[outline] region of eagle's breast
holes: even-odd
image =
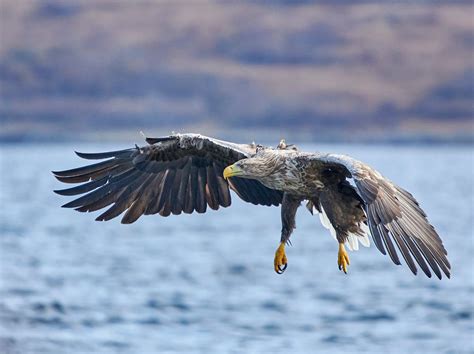
[[[312,166],[304,154],[292,151],[292,152],[284,151],[286,152],[275,152],[278,154],[274,156],[274,168],[272,173],[260,180],[264,185],[270,188],[279,190],[297,195],[306,196],[312,195],[323,188],[325,186],[319,175],[319,171]]]

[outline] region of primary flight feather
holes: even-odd
[[[388,254],[395,264],[400,264],[400,254],[413,273],[417,274],[417,264],[429,278],[432,271],[440,280],[443,273],[450,278],[450,264],[442,241],[413,196],[364,163],[344,155],[300,152],[294,145],[288,145],[283,141],[275,148],[252,144],[237,144],[195,134],[174,134],[160,138],[147,138],[147,146],[100,153],[76,153],[83,159],[103,161],[75,169],[52,172],[58,180],[65,183],[82,184],[70,188],[54,191],[61,195],[70,196],[83,195],[62,206],[87,213],[108,207],[96,220],[109,220],[123,213],[122,223],[134,223],[141,215],[158,214],[165,216],[196,212],[204,213],[208,207],[217,210],[220,206],[227,207],[231,204],[230,188],[243,200],[256,205],[277,206],[281,204],[281,215],[282,227],[280,244],[275,254],[274,265],[276,273],[283,273],[287,266],[285,249],[295,226],[296,209],[306,200],[309,211],[320,213],[321,221],[339,243],[338,259],[339,269],[347,272],[349,257],[344,247],[357,251],[360,242],[363,246],[369,247],[369,233],[380,252]]]

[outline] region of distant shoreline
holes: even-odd
[[[194,132],[226,140],[244,143],[249,143],[254,142],[271,145],[276,145],[280,139],[284,138],[288,143],[301,144],[337,144],[360,145],[474,145],[474,135],[470,134],[452,136],[392,134],[388,137],[384,136],[364,136],[357,134],[352,136],[344,134],[339,135],[331,134],[322,134],[311,138],[306,134],[289,133],[284,135],[276,132],[269,133],[268,131],[251,130],[247,133],[235,131],[231,133],[223,131],[207,132],[194,129],[185,129],[178,132]],[[117,132],[66,134],[58,134],[54,135],[46,134],[40,134],[36,135],[28,134],[17,134],[0,136],[0,144],[4,145],[13,144],[58,144],[75,142],[76,143],[139,143],[144,142],[143,137],[137,132]],[[154,134],[152,130],[146,136],[162,136],[171,134],[171,131],[165,130],[160,130],[160,134]]]

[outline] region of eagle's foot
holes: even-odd
[[[287,266],[287,258],[285,252],[285,242],[281,242],[278,248],[275,253],[274,264],[274,269],[276,273],[281,274],[286,270]]]
[[[347,274],[347,269],[350,263],[348,254],[346,251],[343,243],[339,243],[338,259],[338,263],[339,269],[343,271]]]

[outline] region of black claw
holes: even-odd
[[[281,274],[287,269],[287,263],[283,265],[285,266],[281,267],[280,265],[278,266],[279,272],[276,273]]]

